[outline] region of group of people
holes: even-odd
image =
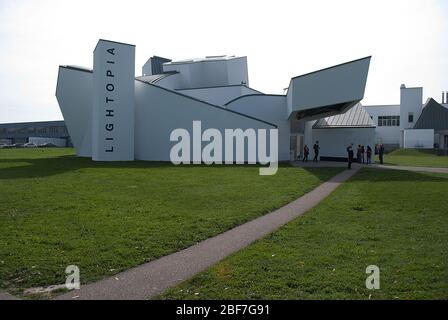
[[[364,145],[358,145],[356,152],[356,159],[358,163],[367,164],[367,165],[372,164],[372,154],[373,150],[368,144],[366,148]],[[351,166],[354,161],[354,155],[353,142],[347,147],[348,165],[348,169],[351,169]],[[375,155],[378,154],[379,158],[380,164],[383,164],[384,150],[384,146],[381,144],[375,144]],[[313,162],[319,162],[319,154],[320,150],[319,141],[317,141],[313,146],[314,155]],[[303,162],[308,162],[310,151],[309,147],[305,144],[303,152]]]
[[[357,157],[356,159],[358,163],[363,163],[370,164],[372,163],[371,158],[372,160],[372,148],[368,145],[366,149],[363,145],[358,145],[357,150]],[[354,161],[354,156],[353,143],[352,143],[347,147],[348,163],[348,169],[351,169],[351,166]],[[384,154],[384,147],[382,144],[378,145],[379,144],[375,145],[375,154],[378,154],[379,156],[380,163],[383,164]]]

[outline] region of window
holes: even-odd
[[[50,133],[54,133],[52,134],[57,133],[58,133],[58,127],[50,127]]]
[[[409,123],[413,123],[414,121],[414,114],[413,113],[409,113],[408,116],[408,121]]]
[[[400,116],[379,116],[378,119],[378,126],[400,126]]]

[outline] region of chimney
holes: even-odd
[[[442,104],[446,103],[445,102],[445,93],[446,92],[442,91]]]

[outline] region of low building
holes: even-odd
[[[442,103],[440,104],[430,97],[424,105],[423,102],[423,87],[417,87],[409,88],[402,84],[400,91],[400,104],[394,105],[365,105],[367,111],[376,125],[376,143],[385,145],[386,150],[391,150],[399,148],[433,148],[448,149],[447,145],[445,141],[448,130],[448,119],[446,115],[448,111],[448,104],[445,103],[445,94],[443,94]],[[433,138],[428,138],[432,135],[429,130],[434,129]],[[405,140],[407,136],[408,141]]]
[[[427,101],[420,116],[413,129],[425,130],[430,129],[434,130],[434,142],[435,148],[446,150],[448,150],[448,104],[439,104],[432,98]]]
[[[369,145],[373,151],[375,144],[375,132],[376,126],[364,107],[360,103],[343,114],[337,115],[318,120],[313,126],[313,139],[319,142],[321,150],[321,160],[336,161],[347,157],[346,147],[350,144],[353,144],[355,150],[358,145],[364,146],[366,150]]]
[[[29,142],[30,138],[35,137],[57,139],[63,139],[65,142],[65,146],[69,147],[73,146],[67,129],[64,121],[43,121],[39,122],[30,122],[8,123],[0,124],[0,142],[8,144],[14,144],[19,143],[23,144]]]

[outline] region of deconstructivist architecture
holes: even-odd
[[[345,158],[345,146],[349,143],[371,145],[375,143],[375,124],[359,101],[363,99],[371,57],[364,58],[292,78],[285,95],[264,94],[250,87],[247,66],[247,57],[231,56],[209,56],[204,58],[176,61],[154,56],[143,67],[141,76],[135,76],[135,46],[101,39],[94,50],[93,69],[71,66],[60,66],[59,70],[56,96],[72,141],[78,155],[101,161],[128,161],[133,160],[170,161],[170,150],[176,142],[170,139],[171,132],[180,128],[187,129],[193,140],[193,123],[200,121],[203,130],[214,128],[225,137],[225,129],[260,130],[278,129],[278,161],[287,161],[298,158],[305,144],[311,148],[316,139],[320,141],[323,158]],[[221,151],[223,157],[229,158],[228,151],[223,147]]]

